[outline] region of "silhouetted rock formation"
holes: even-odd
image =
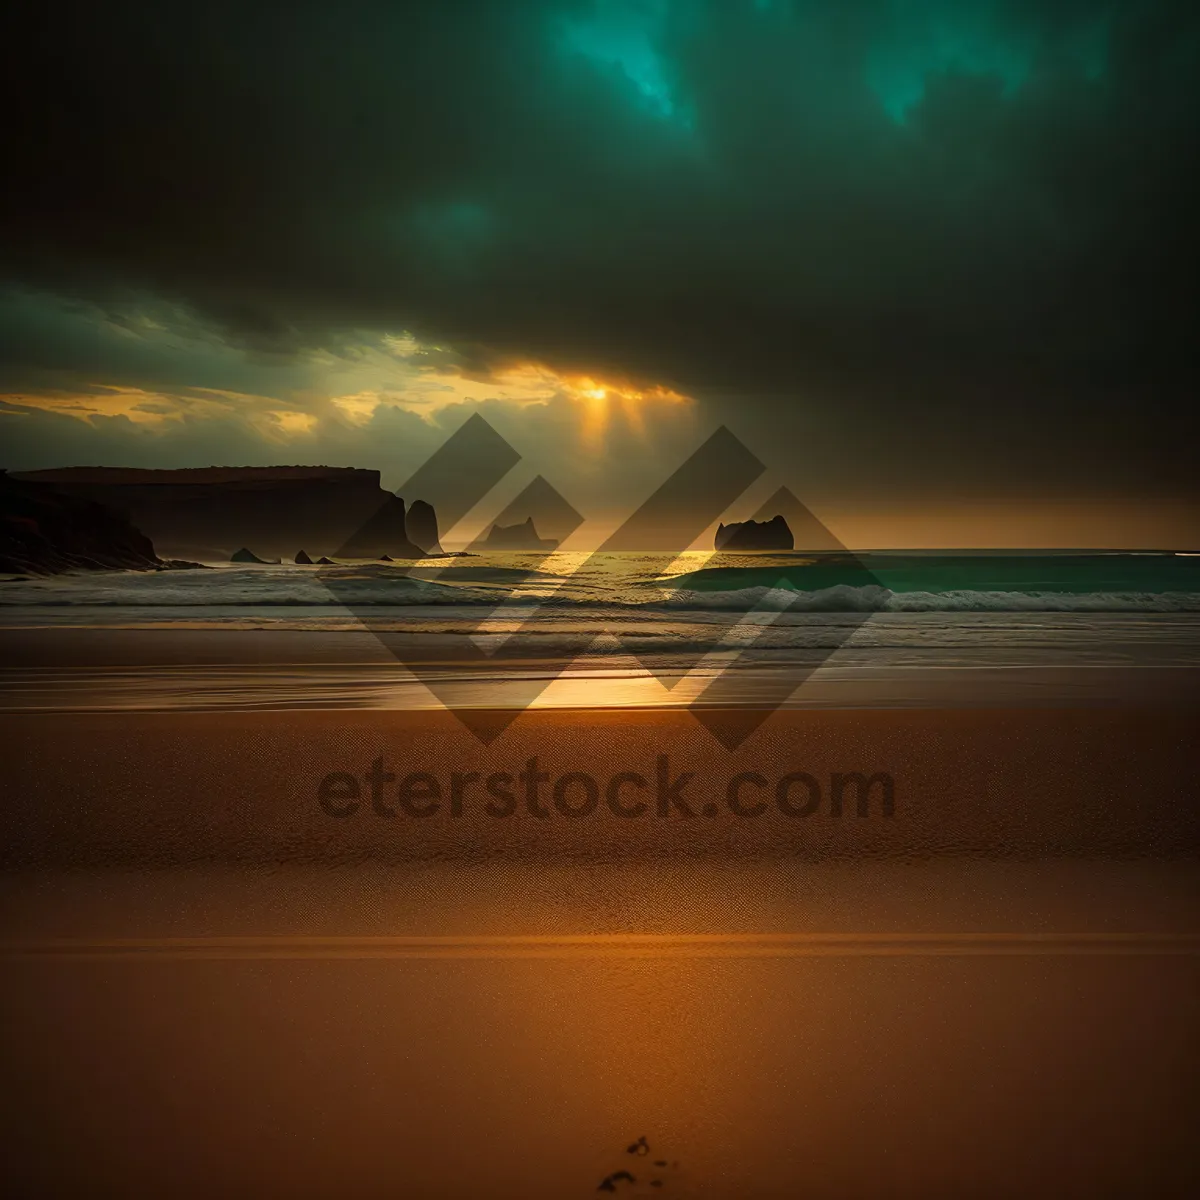
[[[52,484],[59,492],[102,503],[125,515],[165,555],[226,562],[234,549],[249,543],[261,556],[291,560],[295,546],[311,544],[330,548],[339,557],[376,558],[386,552],[398,557],[421,558],[423,552],[407,538],[403,501],[381,487],[378,471],[318,466],[218,467],[172,470],[79,467],[21,473],[17,479]]]
[[[313,561],[309,555],[302,549],[297,552],[294,561],[295,565],[313,565]]]
[[[794,549],[794,538],[786,520],[782,515],[776,515],[770,521],[760,522],[751,520],[738,523],[720,524],[716,532],[715,550],[744,551],[790,551]]]
[[[378,561],[383,562],[393,562],[394,560],[389,554],[384,554],[380,556]]]
[[[553,539],[543,539],[538,536],[532,516],[523,523],[509,526],[493,525],[484,543],[485,548],[493,550],[554,550],[559,543]]]
[[[317,565],[337,565],[330,557],[323,556],[317,560]]]
[[[281,560],[277,559],[271,560],[265,560],[259,557],[247,548],[243,547],[233,553],[230,557],[230,561],[234,563],[245,564],[274,565],[279,565]]]
[[[414,500],[408,510],[406,525],[409,540],[427,554],[443,554],[439,541],[439,534],[436,514],[432,506],[423,500]]]
[[[105,506],[63,493],[51,485],[20,480],[0,471],[0,572],[23,574],[52,574],[70,570],[148,570],[192,566],[196,564],[160,561],[150,540],[119,513]]]

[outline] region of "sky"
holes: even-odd
[[[723,423],[767,464],[763,497],[784,483],[850,545],[1135,545],[1193,548],[1200,539],[1200,484],[1195,470],[1200,179],[1200,4],[1170,0],[457,0],[419,2],[16,3],[0,17],[1,148],[7,181],[0,194],[0,464],[12,469],[84,464],[162,466],[321,463],[378,468],[393,488],[475,411],[483,414],[523,455],[512,492],[540,472],[601,532],[632,510],[712,431]]]

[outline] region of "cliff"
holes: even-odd
[[[379,472],[355,468],[285,466],[281,467],[217,467],[168,470],[80,467],[22,473],[15,478],[34,483],[51,483],[60,493],[111,507],[147,535],[161,554],[226,562],[238,548],[248,547],[260,558],[292,559],[299,545],[333,556],[419,558],[423,551],[407,538],[404,501],[381,487]]]
[[[752,520],[719,525],[715,536],[715,549],[719,551],[790,551],[794,549],[794,537],[786,519],[781,515],[776,515],[770,521],[760,522]]]
[[[484,543],[485,548],[493,550],[528,551],[541,550],[547,551],[556,549],[558,542],[553,539],[542,539],[538,535],[531,516],[525,522],[508,526],[493,525]]]
[[[16,479],[0,470],[0,573],[50,574],[79,569],[157,569],[167,565],[159,559],[150,540],[119,513],[100,504],[63,493],[52,485]]]

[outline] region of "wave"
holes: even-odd
[[[692,591],[724,591],[760,587],[815,593],[841,585],[857,588],[877,586],[899,594],[935,593],[1102,594],[1150,594],[1200,592],[1200,560],[1168,554],[1005,555],[864,556],[862,560],[836,561],[828,559],[797,564],[775,565],[760,564],[708,567],[670,579],[671,586]]]
[[[837,585],[804,593],[782,588],[752,587],[722,592],[704,591],[681,591],[662,607],[698,610],[837,613],[919,612],[1200,612],[1200,592],[1110,592],[1088,593],[955,590],[942,592],[916,591],[898,593],[877,585],[862,586]]]
[[[529,591],[512,598],[506,588],[450,585],[415,579],[342,578],[332,590],[316,580],[273,577],[161,582],[163,577],[109,576],[103,583],[74,579],[68,587],[56,580],[9,583],[0,593],[3,608],[203,609],[286,608],[365,609],[450,608],[492,611],[502,607],[516,612],[538,609],[548,613],[590,610],[690,612],[889,613],[956,612],[1200,613],[1200,591],[1107,591],[1087,592],[998,590],[894,591],[879,585],[854,586],[845,583],[806,591],[764,586],[743,587],[723,591],[679,589],[665,593],[661,587],[629,586],[609,594],[593,588],[581,593],[566,587],[545,595]]]

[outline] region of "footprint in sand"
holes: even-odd
[[[653,1154],[647,1137],[642,1136],[625,1148],[626,1165],[615,1169],[601,1180],[596,1191],[630,1197],[657,1195],[686,1195],[680,1188],[682,1180],[678,1162]],[[636,1161],[628,1163],[630,1157]]]

